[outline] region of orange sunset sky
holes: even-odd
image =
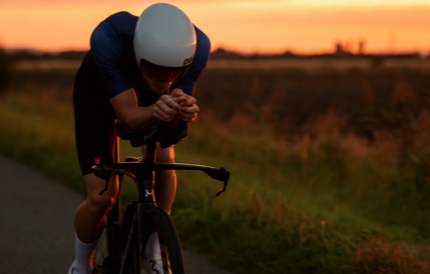
[[[360,39],[366,40],[366,52],[372,53],[383,52],[397,53],[415,51],[430,53],[430,0],[230,0],[211,0],[207,1],[189,0],[174,0],[166,2],[175,5],[187,13],[191,20],[211,38],[213,50],[220,46],[237,51],[266,53],[281,52],[288,50],[298,53],[310,53],[333,52],[335,41],[349,43],[352,51],[357,51],[357,44]],[[139,16],[143,9],[157,1],[120,0],[0,0],[0,46],[8,48],[30,48],[53,51],[74,49],[84,50],[89,48],[89,37],[95,26],[106,17],[118,11],[126,11]]]

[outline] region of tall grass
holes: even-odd
[[[286,136],[269,127],[256,126],[251,115],[237,111],[229,123],[220,123],[212,113],[202,113],[200,120],[191,126],[190,135],[176,147],[178,162],[184,162],[229,167],[233,173],[227,191],[216,199],[215,195],[222,185],[199,172],[178,172],[178,191],[172,214],[185,247],[211,255],[219,265],[239,273],[429,273],[428,262],[430,255],[426,245],[430,229],[428,200],[427,143],[428,116],[424,111],[410,126],[410,134],[403,138],[395,138],[393,133],[379,131],[372,143],[341,131],[345,121],[332,111],[308,123],[308,127],[313,134],[298,136]],[[37,167],[83,192],[83,184],[78,168],[74,146],[72,109],[70,103],[44,99],[24,93],[9,93],[2,96],[0,102],[0,152]],[[126,183],[122,194],[126,201],[135,195],[132,183]],[[122,150],[124,155],[137,153],[124,144]]]
[[[229,125],[221,125],[209,114],[188,139],[187,147],[206,155],[222,155],[233,169],[232,182],[239,182],[220,205],[215,201],[213,207],[220,208],[219,215],[202,214],[206,220],[200,220],[197,226],[184,230],[191,232],[209,222],[209,218],[217,223],[220,229],[231,235],[227,241],[234,239],[240,242],[249,242],[245,252],[236,250],[237,242],[224,248],[233,252],[223,256],[223,261],[234,254],[236,267],[241,270],[248,261],[258,260],[262,269],[281,269],[305,273],[370,273],[381,272],[404,273],[427,273],[428,249],[421,247],[419,243],[428,242],[429,228],[427,218],[430,208],[422,205],[427,201],[428,192],[416,188],[415,180],[417,176],[413,162],[399,169],[399,140],[389,142],[380,134],[372,144],[351,134],[342,136],[339,126],[345,123],[331,111],[314,123],[315,138],[279,136],[276,132],[264,130],[250,134],[243,131],[237,121],[242,120],[244,126],[250,122],[243,114]],[[187,202],[199,199],[196,205],[203,203],[208,191],[202,191],[198,186],[196,192],[201,193],[187,198]],[[272,248],[272,254],[263,258],[260,252]],[[189,234],[199,243],[203,240],[200,235]],[[216,238],[213,245],[222,243],[222,239]],[[250,233],[244,237],[243,230]],[[223,224],[226,220],[235,222]],[[195,210],[202,211],[197,205]],[[250,242],[245,237],[255,240]]]
[[[425,218],[417,218],[417,214],[425,217],[429,212],[429,207],[423,206],[429,193],[426,171],[429,163],[424,159],[428,153],[424,145],[428,142],[427,127],[428,121],[424,112],[406,137],[415,141],[406,147],[403,139],[389,139],[384,131],[378,132],[375,140],[370,142],[357,137],[352,133],[345,135],[340,133],[340,125],[345,124],[334,112],[330,112],[318,118],[317,123],[309,123],[313,127],[314,137],[307,135],[300,137],[279,136],[272,132],[263,131],[251,137],[234,130],[238,126],[219,126],[199,131],[189,138],[197,138],[191,144],[203,153],[228,155],[228,159],[248,166],[255,172],[263,171],[266,177],[266,186],[279,188],[294,186],[297,192],[304,191],[318,200],[330,204],[347,206],[368,219],[386,223],[388,229],[398,226],[407,226],[416,229],[409,239],[421,240],[427,238],[430,230]],[[217,138],[208,138],[216,134]]]
[[[241,91],[230,97],[229,103],[221,96],[214,98],[225,115],[208,111],[202,113],[199,121],[191,126],[190,135],[176,147],[177,161],[228,167],[233,171],[227,193],[218,198],[213,195],[222,187],[219,183],[198,172],[178,172],[179,182],[178,192],[172,215],[186,247],[213,255],[218,263],[239,273],[271,273],[288,271],[298,273],[428,273],[428,234],[430,230],[428,200],[430,177],[428,170],[430,117],[421,98],[401,75],[392,79],[392,93],[381,97],[378,82],[385,81],[382,73],[361,80],[363,95],[357,97],[357,90],[348,91],[357,107],[346,115],[345,106],[350,105],[351,98],[342,97],[337,89],[330,98],[344,98],[336,102],[342,106],[327,111],[318,103],[311,107],[297,107],[301,117],[309,109],[313,110],[307,121],[290,119],[296,114],[291,104],[291,96],[297,104],[307,101],[289,90],[298,88],[277,77],[285,71],[276,71],[261,75],[253,71],[247,73],[218,71],[202,82],[209,92],[200,93],[205,96],[216,94],[220,87],[206,82],[212,77],[232,80],[222,81],[227,89],[227,84],[241,79]],[[63,96],[55,85],[44,88],[52,77],[51,73],[32,72],[20,76],[38,79],[37,85],[21,81],[15,86],[26,89],[37,88],[30,93],[9,93],[0,97],[0,151],[36,167],[82,191],[83,184],[78,168],[74,147],[72,109],[68,100],[70,92]],[[122,191],[124,201],[128,201],[135,195],[132,183],[126,182]],[[334,75],[326,74],[311,78],[325,85],[337,79]],[[287,77],[289,81],[300,77],[297,86],[308,76],[295,71]],[[141,152],[132,150],[123,143],[123,155],[134,155]],[[327,95],[320,95],[313,86],[310,98],[327,99]],[[360,74],[346,75],[354,82],[361,78]],[[248,85],[249,73],[255,74]],[[59,87],[70,82],[60,80]],[[202,97],[198,101],[210,105]]]

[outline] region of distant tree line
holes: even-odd
[[[355,54],[342,47],[342,45],[337,45],[336,50],[332,53],[318,54],[312,55],[296,54],[287,50],[283,53],[275,54],[266,54],[262,53],[246,54],[221,48],[214,50],[210,55],[210,59],[234,59],[238,60],[273,59],[286,58],[284,59],[299,58],[360,58],[383,58],[381,59],[390,58],[421,58],[420,53],[392,54],[365,54],[362,52],[358,54]],[[25,50],[15,50],[8,53],[12,61],[31,60],[36,60],[45,59],[43,60],[58,59],[82,60],[87,52],[85,51],[75,51],[53,52],[41,52]],[[426,57],[430,59],[430,56]]]
[[[0,48],[0,93],[2,93],[10,82],[12,72],[11,65],[12,67],[12,62],[10,57],[4,50]]]
[[[12,78],[13,71],[13,67],[14,63],[25,60],[27,61],[36,60],[44,60],[61,59],[78,60],[82,60],[85,55],[86,51],[67,51],[55,53],[49,52],[40,52],[28,50],[6,50],[0,47],[0,94],[3,93],[10,83]]]
[[[10,56],[11,60],[15,61],[26,60],[38,60],[42,59],[46,60],[53,59],[64,59],[77,60],[81,60],[85,57],[86,51],[74,51],[52,52],[41,52],[25,50],[13,50],[15,51],[10,51],[8,55]]]
[[[399,58],[403,59],[410,58],[421,58],[421,56],[418,52],[399,54],[364,54],[363,51],[357,54],[352,53],[346,49],[345,49],[339,44],[336,49],[333,53],[315,54],[311,55],[297,54],[293,53],[290,51],[285,51],[284,53],[276,54],[262,54],[258,53],[252,54],[245,54],[227,50],[219,48],[209,54],[211,59],[235,59],[239,60],[252,59],[276,59],[283,58],[287,59],[298,58],[316,58],[314,57],[323,58],[371,58],[369,59],[378,58]],[[430,55],[426,57],[430,59]]]

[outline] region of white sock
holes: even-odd
[[[159,243],[158,232],[155,232],[151,234],[147,243],[144,253],[145,258],[149,258],[152,254],[157,253],[161,254],[160,245]],[[171,210],[167,213],[170,215]]]
[[[91,256],[98,242],[98,240],[92,243],[88,244],[81,242],[75,232],[75,260],[72,267],[73,269],[73,274],[87,274],[91,273],[92,269],[92,265]]]
[[[151,234],[147,243],[144,253],[145,258],[148,258],[155,253],[157,253],[161,254],[160,245],[159,243],[158,232],[155,232]]]

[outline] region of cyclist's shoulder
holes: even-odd
[[[196,34],[197,50],[200,49],[206,50],[204,51],[210,50],[211,44],[209,37],[201,30],[196,26],[194,24],[194,27]]]
[[[115,59],[121,58],[122,54],[132,48],[132,42],[138,18],[135,16],[127,12],[120,12],[113,14],[105,19],[96,27],[91,35],[90,41],[90,45],[96,60],[103,57],[105,59]]]
[[[98,37],[102,36],[106,39],[111,39],[125,35],[133,36],[135,30],[138,17],[124,11],[113,14],[102,21],[94,30],[92,34],[92,38],[94,37]]]
[[[134,33],[134,31],[138,18],[137,16],[133,15],[128,12],[124,11],[120,11],[111,15],[102,21],[102,23],[104,23],[111,27],[119,30],[124,28],[127,29],[132,29]]]
[[[209,37],[201,30],[194,25],[194,26],[196,33],[196,40],[197,44],[196,46],[196,50],[193,63],[199,67],[204,67],[206,63],[209,56],[211,45],[211,43]]]

